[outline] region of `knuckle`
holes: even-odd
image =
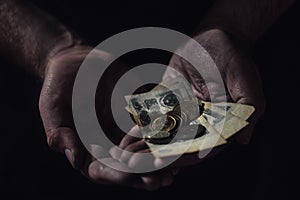
[[[124,136],[124,137],[120,143],[119,146],[121,149],[125,149],[130,143],[130,139],[128,135]]]
[[[125,151],[125,153],[129,153],[130,154],[134,152],[135,150],[135,146],[134,145],[130,145],[128,146],[124,149]]]
[[[58,131],[54,130],[48,130],[50,131],[46,131],[47,138],[47,142],[49,146],[50,147],[54,150],[58,151],[58,149],[60,145],[60,135]]]
[[[145,184],[144,188],[149,191],[154,191],[159,189],[160,187],[161,189],[161,184],[159,180],[158,181],[156,177],[145,177],[147,178],[143,178],[144,184]]]
[[[120,161],[125,162],[127,163],[134,154],[135,153],[133,153],[129,151],[125,150],[121,155],[119,159]]]
[[[100,172],[99,167],[96,162],[94,162],[90,164],[88,168],[88,174],[90,179],[94,181],[99,181],[101,180],[101,176],[99,172],[99,170]]]

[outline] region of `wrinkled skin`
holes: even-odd
[[[108,151],[109,150],[97,145],[91,145],[92,157],[83,146],[76,132],[73,121],[71,105],[72,99],[72,91],[75,78],[80,65],[92,48],[86,46],[76,45],[60,51],[49,60],[45,69],[45,76],[41,94],[39,106],[41,115],[45,129],[49,146],[56,151],[66,155],[73,167],[81,171],[87,177],[94,182],[108,184],[117,184],[150,190],[156,189],[171,184],[173,180],[173,175],[171,170],[159,171],[154,173],[138,174],[122,172],[101,164],[103,160],[111,166],[115,166],[119,169],[128,169],[127,164],[113,158]],[[94,51],[92,58],[99,59],[106,61],[112,58],[110,55],[101,51]]]
[[[217,83],[213,81],[214,71],[207,66],[203,66],[208,75],[208,82],[205,82],[194,67],[184,60],[176,55],[173,56],[170,62],[170,65],[186,77],[190,82],[197,97],[200,99],[208,101],[216,101],[225,99],[230,102],[252,105],[254,106],[256,110],[250,120],[251,126],[249,126],[240,133],[236,139],[241,143],[246,144],[250,142],[250,140],[254,126],[264,111],[265,104],[260,77],[257,68],[249,56],[244,53],[242,49],[238,47],[226,33],[217,29],[213,29],[200,34],[193,38],[203,46],[213,59],[222,77],[226,90],[226,94],[222,94],[221,86]],[[167,70],[163,78],[176,77],[172,70]],[[188,51],[191,52],[197,57],[197,52],[190,50]],[[208,91],[213,91],[210,95]],[[183,50],[187,50],[184,47]]]
[[[113,166],[118,166],[118,168],[134,168],[146,163],[155,167],[159,167],[166,163],[167,159],[157,159],[147,156],[141,156],[134,152],[149,152],[144,141],[132,136],[140,134],[138,128],[134,127],[121,141],[119,147],[133,153],[123,152],[114,147],[109,150],[97,145],[92,145],[93,157],[84,149],[75,130],[72,117],[71,104],[72,88],[76,74],[81,63],[89,52],[91,51],[91,47],[80,46],[76,46],[62,51],[56,55],[48,62],[45,73],[45,78],[40,99],[40,107],[41,115],[45,128],[49,145],[55,150],[64,154],[75,168],[79,169],[83,174],[93,181],[99,183],[118,184],[151,190],[171,184],[179,167],[198,163],[205,159],[199,159],[197,154],[184,155],[167,169],[145,174],[133,174],[119,171],[103,165],[100,161],[104,159]],[[239,143],[249,143],[254,126],[264,110],[264,99],[260,83],[261,83],[256,67],[248,56],[241,51],[224,32],[216,29],[203,32],[194,38],[207,50],[215,62],[220,72],[227,90],[225,96],[228,101],[252,105],[257,109],[250,119],[250,125],[241,131],[235,138]],[[170,61],[170,66],[174,68],[186,77],[190,82],[197,97],[204,100],[215,100],[222,99],[218,84],[214,83],[213,81],[205,83],[200,75],[197,75],[194,68],[188,63],[178,56],[174,55]],[[99,59],[106,60],[111,59],[111,56],[104,52],[99,51],[93,56]],[[164,78],[174,77],[175,78],[178,74],[171,70],[165,72]],[[219,146],[208,155],[214,155],[224,148]],[[208,86],[212,92],[209,96],[208,91]],[[188,51],[197,54],[190,49]]]
[[[212,29],[199,34],[193,38],[201,44],[210,55],[216,64],[221,75],[226,89],[225,94],[222,92],[220,83],[214,81],[214,77],[207,77],[208,82],[205,82],[197,70],[182,58],[174,54],[170,61],[169,67],[166,71],[163,78],[176,78],[179,74],[184,75],[187,80],[191,83],[195,95],[200,99],[208,101],[213,100],[214,102],[221,101],[225,99],[230,102],[253,105],[256,109],[254,113],[249,119],[250,125],[243,129],[230,140],[229,144],[236,140],[238,143],[245,144],[249,143],[255,125],[264,111],[265,103],[259,74],[255,65],[252,61],[233,41],[225,32],[217,29]],[[228,144],[214,149],[204,158],[199,159],[198,154],[189,154],[183,156],[171,165],[179,167],[196,164],[210,157],[212,157],[226,148]],[[133,168],[146,161],[150,162],[148,158],[144,158],[137,154],[125,155],[121,154],[115,149],[113,155],[116,159],[128,162],[129,166]],[[125,149],[134,150],[140,150],[138,143],[142,146],[142,142],[131,136],[125,136],[122,141],[120,147]],[[169,158],[163,159],[158,159],[152,158],[153,165],[160,166],[168,162]],[[188,49],[184,47],[178,51],[187,51],[197,57],[198,52],[194,49]],[[213,76],[214,70],[208,66],[202,66],[207,74]],[[138,128],[133,128],[130,135],[138,134]],[[147,149],[143,149],[142,152],[147,152]],[[176,71],[170,69],[175,68]],[[210,95],[208,91],[212,91]]]

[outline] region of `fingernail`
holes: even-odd
[[[73,167],[74,168],[75,168],[74,163],[74,157],[70,149],[65,149],[64,153],[65,151],[65,155]]]
[[[158,158],[157,157],[154,161],[154,166],[157,168],[161,168],[165,166],[165,164],[162,159]]]

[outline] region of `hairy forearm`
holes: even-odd
[[[254,44],[256,41],[295,1],[296,0],[218,0],[212,7],[207,14],[200,26],[201,29],[215,28],[219,28],[236,36],[239,40],[244,41],[246,45],[250,46]]]
[[[8,60],[17,64],[25,67],[39,76],[43,78],[44,68],[47,62],[51,57],[62,49],[67,48],[78,42],[78,41],[68,29],[51,16],[25,1],[11,0],[0,0],[0,54]]]

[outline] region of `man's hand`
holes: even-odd
[[[215,81],[214,70],[211,66],[203,66],[202,68],[208,76],[208,82],[205,82],[197,70],[189,63],[182,58],[174,54],[170,62],[170,67],[175,69],[187,78],[186,79],[190,82],[195,93],[198,98],[207,101],[217,101],[225,99],[230,102],[252,105],[256,108],[255,112],[248,121],[250,121],[250,125],[237,135],[237,141],[244,144],[249,143],[253,129],[257,121],[264,111],[265,103],[259,74],[255,65],[249,56],[245,54],[242,49],[238,47],[226,33],[217,29],[213,29],[202,33],[193,38],[200,43],[213,59],[220,73],[224,83],[226,91],[226,95],[222,91],[221,85]],[[174,78],[179,74],[168,68],[163,78]],[[180,50],[185,51],[192,52],[193,56],[196,60],[199,53],[192,49],[186,49],[185,47]]]
[[[194,39],[199,42],[210,55],[216,64],[224,83],[226,90],[226,94],[224,94],[221,85],[215,81],[213,66],[201,66],[204,71],[211,77],[207,77],[210,82],[205,82],[199,72],[192,65],[176,54],[171,58],[169,66],[166,71],[163,78],[175,78],[180,75],[184,75],[187,80],[191,83],[195,95],[200,99],[207,101],[218,101],[225,100],[236,103],[252,105],[256,108],[255,112],[249,119],[250,124],[234,137],[240,143],[245,144],[249,143],[254,127],[262,113],[263,115],[265,104],[260,77],[255,65],[252,61],[239,47],[234,44],[227,34],[220,30],[214,29],[198,34]],[[127,161],[130,167],[134,168],[145,162],[153,162],[152,164],[157,167],[167,163],[170,158],[156,159],[158,158],[144,158],[137,154],[125,155],[115,153],[113,156],[118,159],[123,161]],[[168,167],[179,167],[196,164],[223,151],[226,145],[214,148],[205,158],[200,159],[197,153],[184,155]],[[148,152],[147,148],[143,148],[144,144],[143,141],[135,139],[130,136],[125,136],[122,141],[120,147],[124,149],[129,149],[139,150],[142,152]],[[193,54],[191,56],[196,59],[200,53],[193,49],[188,49],[185,46],[178,51],[186,51]],[[229,143],[234,142],[230,138]],[[131,130],[130,135],[134,135]]]
[[[86,46],[76,45],[60,51],[50,58],[46,65],[43,86],[40,98],[40,110],[46,133],[49,146],[60,153],[65,154],[68,159],[74,168],[80,170],[83,174],[96,183],[115,184],[125,185],[138,188],[142,188],[151,190],[168,185],[172,182],[173,177],[170,171],[162,171],[150,174],[134,174],[116,170],[101,163],[103,160],[111,166],[115,166],[119,169],[123,169],[128,172],[128,166],[124,163],[112,158],[108,151],[103,147],[95,145],[91,146],[93,157],[88,153],[81,142],[74,126],[71,107],[72,97],[72,91],[75,78],[78,70],[81,64],[92,48]],[[110,55],[102,51],[93,51],[93,58],[105,61],[112,58]]]

